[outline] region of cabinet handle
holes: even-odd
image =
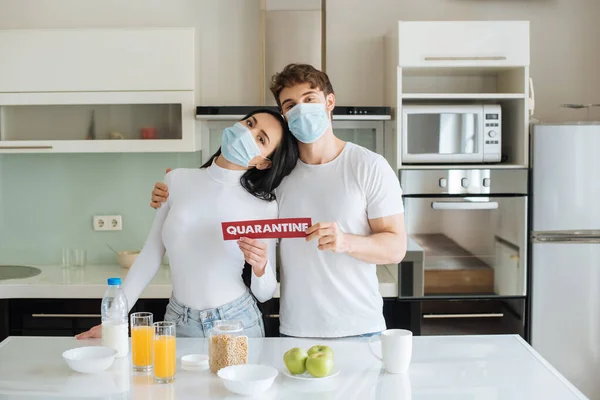
[[[266,314],[268,315],[264,315],[264,317],[269,318],[278,318],[281,316],[278,314]]]
[[[53,146],[0,146],[0,150],[9,150],[28,149],[53,149]]]
[[[423,319],[442,319],[463,318],[502,318],[504,315],[504,313],[483,313],[477,314],[431,314],[423,315]]]
[[[462,202],[441,202],[437,201],[431,203],[431,208],[434,210],[489,210],[498,209],[498,202],[468,202],[470,201]]]
[[[424,61],[503,61],[507,60],[507,56],[473,56],[469,57],[453,56],[441,56],[439,57],[424,57]]]
[[[34,318],[101,318],[101,314],[32,314],[30,315]]]

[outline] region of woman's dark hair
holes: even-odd
[[[290,132],[287,124],[282,115],[275,111],[265,108],[254,110],[242,118],[242,121],[256,114],[268,114],[277,119],[283,129],[282,141],[272,154],[267,156],[271,161],[271,167],[264,170],[260,170],[256,168],[249,169],[243,175],[240,180],[241,185],[251,194],[256,197],[263,200],[271,201],[275,200],[274,188],[277,188],[285,176],[289,175],[297,163],[298,157],[298,145],[295,139]],[[201,168],[208,168],[212,163],[221,153],[220,147]]]

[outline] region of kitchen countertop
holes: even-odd
[[[38,275],[30,278],[5,280],[0,280],[0,299],[23,298],[102,298],[106,289],[106,282],[108,277],[118,277],[125,278],[128,270],[116,265],[90,265],[83,267],[66,269],[61,266],[43,265],[31,265],[43,271]],[[157,274],[143,292],[140,298],[161,298],[168,299],[171,295],[172,288],[170,276],[170,268],[162,265]],[[391,265],[389,266],[377,266],[377,270],[380,292],[383,297],[397,297],[397,266]],[[275,296],[279,298],[279,284]]]
[[[41,274],[30,278],[5,280],[0,280],[0,299],[23,298],[96,298],[101,299],[106,289],[106,280],[110,277],[118,277],[125,278],[128,270],[116,265],[88,265],[84,267],[66,269],[61,266],[53,265],[29,265],[41,269]],[[169,266],[161,266],[157,274],[143,292],[140,298],[153,299],[163,298],[168,299],[171,295],[172,290]],[[398,266],[394,264],[376,266],[380,294],[385,298],[398,298]],[[407,248],[406,261],[423,261],[423,249],[409,238]],[[279,284],[274,297],[279,298]]]
[[[403,400],[436,399],[492,399],[496,400],[537,399],[551,400],[586,399],[583,395],[516,334],[499,336],[461,336],[415,337],[411,367],[407,374],[395,375],[385,373],[381,368],[381,362],[372,356],[365,341],[330,340],[326,343],[335,351],[336,368],[340,370],[340,375],[327,380],[309,383],[292,379],[280,373],[271,389],[258,397],[262,400],[283,399]],[[73,338],[10,337],[0,344],[0,397],[31,399],[86,397],[120,399],[243,399],[226,390],[217,376],[208,371],[190,372],[181,369],[178,361],[175,383],[166,385],[154,384],[150,375],[131,372],[130,357],[116,360],[109,370],[93,375],[80,374],[70,370],[60,356],[62,352],[73,347],[99,344],[100,340],[77,341]],[[284,370],[282,355],[291,347],[308,347],[317,343],[311,340],[286,338],[249,339],[249,363],[272,365],[280,371]],[[177,339],[177,357],[192,353],[206,353],[207,339],[181,339]]]

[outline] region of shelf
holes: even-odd
[[[515,99],[524,99],[526,94],[520,93],[403,93],[402,98],[406,100],[429,99],[455,99],[460,100],[465,99],[488,99],[492,100]]]

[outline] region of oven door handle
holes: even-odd
[[[498,202],[468,202],[470,201],[461,202],[435,201],[431,203],[431,208],[434,210],[489,210],[498,209]]]

